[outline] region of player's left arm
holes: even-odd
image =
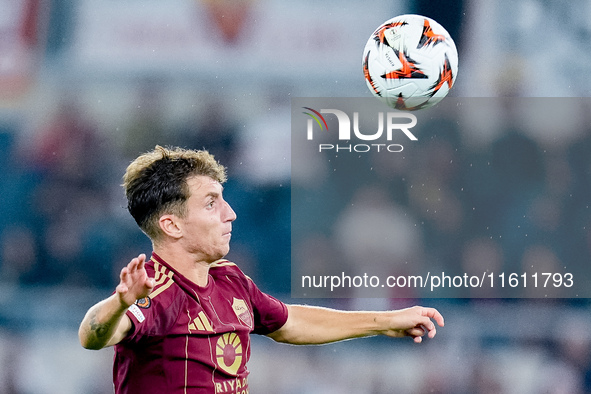
[[[276,341],[286,343],[302,345],[311,344],[320,344],[361,337],[380,335],[392,337],[412,337],[415,343],[420,343],[423,336],[434,337],[436,333],[436,322],[441,328],[444,324],[443,316],[436,309],[418,306],[404,309],[388,311],[344,311],[327,308],[301,305],[288,305],[288,320],[279,330],[267,335]]]

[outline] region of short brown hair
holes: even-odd
[[[129,164],[123,178],[123,183],[128,203],[128,210],[142,231],[153,241],[158,240],[162,233],[158,221],[163,214],[169,213],[183,217],[185,213],[185,203],[190,196],[187,180],[192,176],[205,175],[223,184],[227,180],[225,167],[216,161],[213,155],[204,150],[191,150],[177,147],[171,148],[156,146],[154,150],[142,154]]]

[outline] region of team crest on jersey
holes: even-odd
[[[252,316],[249,310],[245,301],[241,299],[233,298],[233,302],[232,307],[238,319],[252,329],[253,327],[253,323]]]
[[[135,304],[139,307],[145,309],[149,308],[151,305],[151,301],[150,297],[146,297],[136,300]]]

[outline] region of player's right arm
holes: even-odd
[[[148,296],[155,284],[153,278],[149,278],[145,269],[145,255],[141,254],[122,269],[120,276],[120,282],[114,294],[90,308],[82,321],[79,330],[79,338],[83,347],[96,350],[119,343],[129,332],[132,327],[131,320],[126,315],[126,311],[136,300]]]

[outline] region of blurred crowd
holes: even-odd
[[[292,203],[296,208],[292,213],[293,235],[292,286],[301,287],[301,275],[351,275],[424,275],[427,271],[481,276],[483,272],[501,273],[572,272],[580,290],[585,291],[589,278],[591,212],[589,207],[591,159],[589,153],[591,136],[588,119],[589,99],[534,99],[522,98],[448,99],[432,114],[418,115],[417,143],[406,143],[402,153],[374,153],[323,152],[324,161],[308,153],[293,158]],[[521,283],[514,292],[497,284],[493,290],[449,289],[445,296],[475,297],[445,302],[442,310],[452,309],[443,332],[452,329],[458,343],[441,345],[447,361],[421,374],[416,380],[426,383],[420,392],[415,384],[408,392],[474,393],[591,393],[591,344],[584,328],[589,322],[588,296],[552,286],[532,288],[531,275],[527,288]],[[429,289],[405,288],[365,289],[352,286],[331,292],[325,288],[317,294],[334,296],[333,303],[350,308],[399,308],[430,297]],[[372,393],[391,392],[387,382],[381,382]],[[483,127],[496,129],[481,141],[477,136]],[[453,110],[473,100],[464,111]],[[448,371],[441,365],[448,363],[457,367]],[[382,299],[359,299],[364,294]],[[503,299],[507,297],[533,297],[528,299]],[[375,130],[374,124],[359,129]],[[311,287],[302,291],[315,294]],[[484,114],[492,108],[493,117]],[[437,350],[427,353],[436,358]]]
[[[3,286],[103,289],[106,295],[116,284],[119,269],[134,255],[151,251],[148,239],[139,231],[126,211],[120,179],[128,162],[157,143],[207,149],[228,167],[229,178],[224,195],[238,213],[230,257],[267,292],[288,298],[292,264],[302,272],[313,274],[333,265],[342,270],[373,270],[389,274],[402,274],[408,266],[479,272],[486,269],[520,273],[530,267],[551,271],[567,267],[584,272],[590,255],[588,206],[591,136],[584,117],[568,141],[555,140],[550,146],[546,140],[514,126],[503,128],[490,143],[471,143],[459,122],[447,120],[424,124],[417,132],[419,143],[408,148],[405,154],[339,155],[337,171],[303,184],[290,184],[289,140],[275,134],[279,123],[268,115],[270,133],[262,132],[264,121],[242,126],[216,114],[213,106],[194,118],[175,125],[159,123],[152,109],[138,111],[120,140],[104,139],[104,131],[72,101],[65,101],[31,138],[23,138],[15,124],[5,124],[0,135],[3,150],[0,177],[3,212],[0,224],[0,281]],[[463,365],[473,374],[458,387],[447,380],[439,392],[459,392],[500,393],[508,371],[497,360],[524,339],[529,359],[524,366],[545,364],[559,380],[548,383],[549,387],[559,382],[566,391],[551,390],[547,392],[587,392],[591,390],[591,343],[587,335],[575,328],[585,324],[586,301],[570,300],[541,303],[534,301],[455,301],[457,315],[449,317],[452,325],[476,307],[482,321],[495,321],[488,313],[500,309],[507,324],[515,317],[510,311],[543,306],[535,327],[545,326],[548,330],[534,335],[523,331],[529,323],[516,322],[517,332],[489,332],[492,326],[480,327],[482,333],[471,337],[470,345],[456,343],[452,334],[441,339],[444,352],[454,346],[482,352],[479,362]],[[386,293],[379,307],[403,307],[413,302],[412,298],[427,296],[411,291],[394,297]],[[291,229],[291,199],[305,199],[310,209],[294,222],[306,225]],[[369,300],[323,300],[328,305],[353,308],[376,304]],[[575,310],[570,323],[555,313],[562,305]],[[375,393],[388,392],[387,383],[375,381]],[[280,145],[282,154],[271,159],[265,152],[277,151]],[[430,374],[432,379],[443,379],[439,368]],[[355,178],[365,165],[372,170]],[[504,297],[500,291],[486,297]],[[573,331],[573,335],[563,335],[562,330]],[[496,365],[492,375],[488,363]]]
[[[587,121],[588,99],[552,99],[502,98],[513,111],[500,106],[495,114],[498,129],[486,142],[473,140],[478,127],[483,127],[483,110],[497,107],[498,99],[482,99],[464,111],[455,111],[456,104],[471,100],[450,98],[439,107],[435,116],[427,114],[415,129],[419,141],[405,144],[404,152],[340,153],[324,152],[325,162],[307,160],[302,154],[292,162],[298,174],[312,174],[294,178],[294,244],[296,273],[302,275],[334,275],[344,271],[351,275],[369,274],[384,278],[388,275],[424,275],[428,271],[482,277],[483,273],[528,274],[529,286],[519,285],[520,291],[512,292],[498,285],[488,291],[449,290],[446,296],[479,297],[585,297],[583,284],[590,278],[588,264],[591,257],[589,230],[591,211],[589,207],[591,159],[587,152],[591,142],[591,130]],[[552,286],[533,288],[530,275],[536,274],[572,272],[580,293]],[[409,288],[405,290],[394,289],[382,294],[386,297],[429,297],[430,292]],[[540,121],[527,118],[530,110],[536,106],[538,113],[551,113],[545,127],[539,128]],[[465,120],[465,115],[477,119],[476,124]],[[355,296],[354,288],[341,296]],[[564,112],[566,104],[577,109]],[[313,172],[305,170],[307,166],[313,167]],[[569,117],[569,125],[561,124]]]
[[[31,138],[19,138],[18,126],[6,125],[0,134],[2,153],[0,183],[4,191],[1,196],[4,213],[0,222],[0,282],[24,285],[55,285],[93,287],[111,289],[117,282],[119,269],[136,254],[151,252],[149,241],[140,231],[127,211],[121,179],[127,165],[136,155],[153,148],[156,144],[208,150],[223,164],[228,167],[230,178],[225,190],[226,198],[238,212],[234,242],[237,255],[244,260],[273,291],[288,292],[289,266],[289,158],[285,158],[287,172],[277,174],[279,181],[261,179],[237,174],[237,159],[247,161],[237,126],[224,123],[224,118],[212,106],[207,112],[207,117],[198,123],[180,124],[177,130],[163,124],[156,109],[146,105],[131,121],[122,144],[118,145],[106,138],[98,125],[87,118],[75,102],[69,101],[60,106]],[[274,261],[275,267],[256,267],[258,260]],[[289,150],[288,144],[283,151]]]
[[[209,150],[229,170],[224,195],[236,212],[230,256],[263,290],[288,301],[293,274],[322,275],[333,270],[358,274],[370,267],[375,275],[396,275],[433,270],[481,275],[484,269],[499,272],[572,272],[586,284],[590,257],[591,134],[588,98],[564,99],[589,95],[588,54],[580,50],[591,36],[588,3],[578,0],[567,6],[558,2],[470,0],[442,3],[433,1],[375,2],[376,13],[367,13],[367,2],[248,1],[94,2],[78,0],[0,0],[5,11],[0,68],[0,357],[0,393],[109,393],[111,359],[81,349],[75,337],[75,326],[88,306],[114,290],[121,267],[139,253],[150,253],[151,246],[127,212],[121,181],[128,162],[157,144]],[[416,347],[377,338],[325,347],[288,348],[254,340],[252,390],[281,393],[584,393],[591,392],[591,349],[589,301],[582,299],[504,299],[498,288],[483,295],[492,299],[421,300],[442,310],[448,323],[433,340]],[[435,122],[419,121],[416,143],[405,143],[403,153],[325,156],[329,162],[295,156],[290,146],[290,98],[315,96],[369,97],[362,77],[359,50],[374,27],[388,16],[408,12],[426,14],[447,26],[460,50],[460,76],[451,96],[480,98],[457,99],[470,110],[449,117],[436,109]],[[401,308],[429,295],[409,288],[401,293],[383,292],[378,299],[350,299],[358,293],[339,293],[340,298],[317,300],[313,303],[350,308]],[[499,96],[553,96],[562,98],[531,105],[541,121],[515,109],[530,101]],[[518,296],[540,296],[525,289]],[[550,297],[566,295],[556,288]],[[291,171],[305,174],[296,180]],[[336,370],[348,372],[335,379]]]

